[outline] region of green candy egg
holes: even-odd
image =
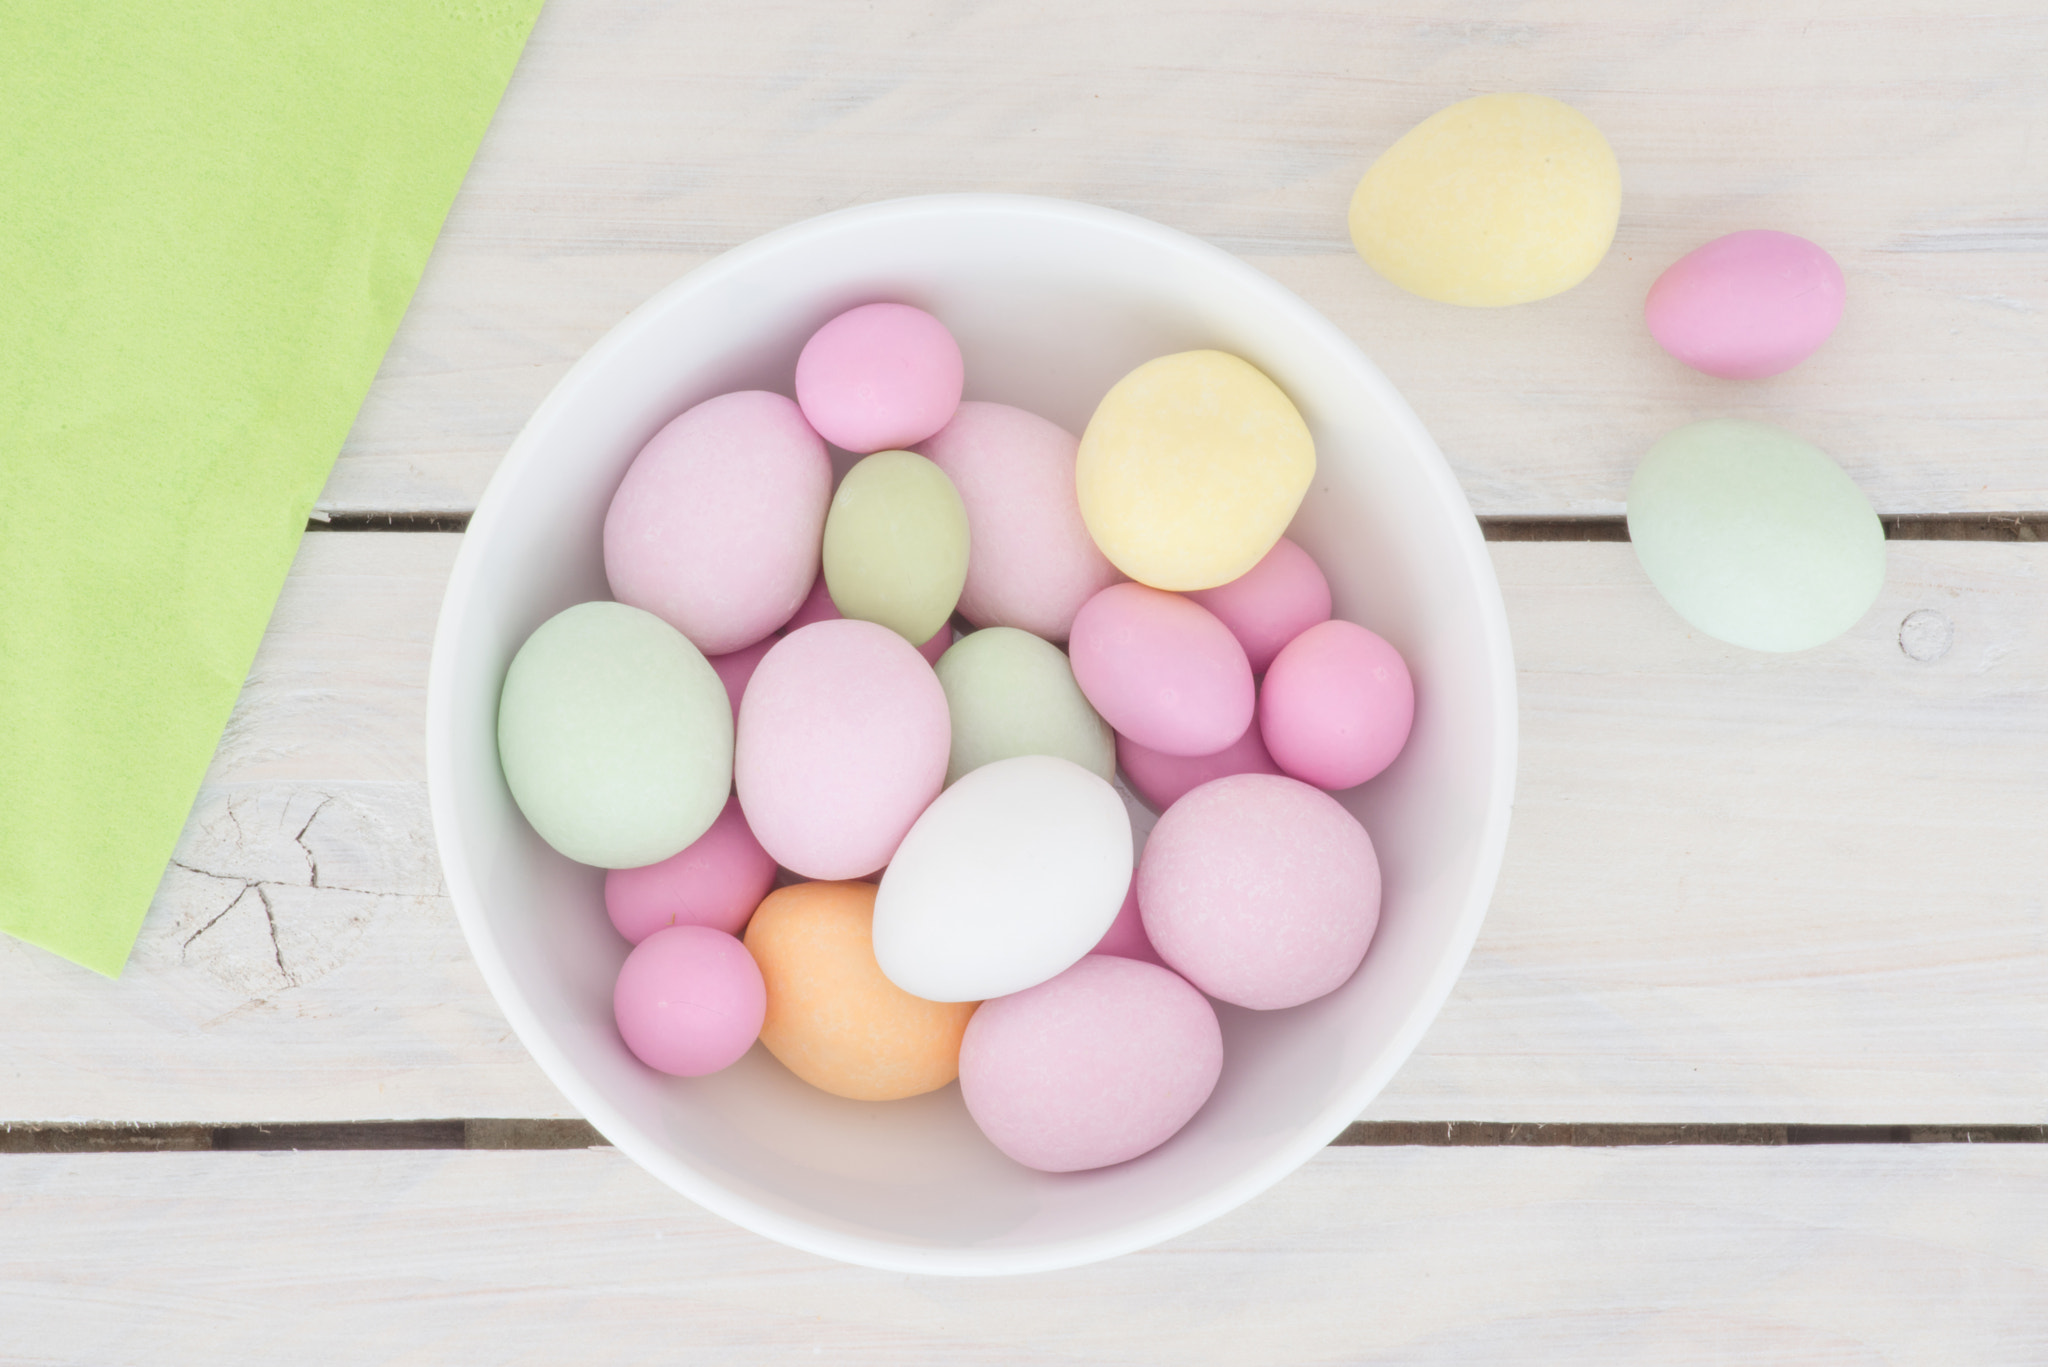
[[[951,616],[965,582],[969,551],[968,525],[963,501],[947,475],[928,459],[907,451],[893,450],[868,455],[847,472],[831,502],[824,529],[823,575],[832,600],[842,616],[884,624],[916,645],[929,641]]]
[[[498,746],[504,777],[520,810],[548,845],[575,861],[606,868],[638,867],[674,856],[708,830],[726,803],[732,781],[734,732],[731,704],[715,670],[682,634],[651,613],[613,601],[578,604],[547,620],[521,647],[507,672],[498,713]]]
[[[950,647],[935,667],[951,713],[952,749],[945,781],[949,785],[973,769],[999,760],[1027,755],[1048,755],[1067,759],[1113,783],[1117,758],[1113,730],[1092,708],[1079,688],[1066,655],[1055,645],[1018,628],[991,627],[968,634]]]
[[[1725,642],[1760,651],[1792,652],[1824,644],[1853,626],[1871,606],[1883,586],[1886,556],[1882,526],[1861,490],[1824,451],[1781,428],[1758,422],[1719,418],[1682,427],[1660,439],[1638,465],[1627,493],[1629,535],[1642,568],[1661,595],[1690,625]]]

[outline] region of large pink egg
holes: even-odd
[[[1094,543],[1080,514],[1075,478],[1078,438],[1041,417],[1003,404],[963,401],[949,424],[916,448],[949,476],[965,505],[973,548],[958,611],[976,626],[1013,626],[1057,643],[1066,642],[1075,615],[1090,596],[1123,578]]]
[[[1340,790],[1365,782],[1383,771],[1400,754],[1412,727],[1415,691],[1405,662],[1392,645],[1365,628],[1344,620],[1332,620],[1307,630],[1284,648],[1268,671],[1260,694],[1259,725],[1267,750],[1283,772],[1323,789]]]
[[[1264,673],[1281,648],[1306,629],[1331,617],[1332,595],[1326,577],[1306,551],[1284,536],[1252,569],[1235,580],[1211,589],[1192,591],[1187,596],[1213,613],[1228,627],[1244,647],[1254,675]]]
[[[1187,792],[1217,778],[1243,773],[1277,774],[1282,772],[1264,746],[1256,718],[1237,741],[1215,754],[1200,756],[1173,756],[1151,750],[1120,734],[1116,737],[1117,763],[1132,791],[1154,811],[1163,811]]]
[[[820,574],[809,593],[794,615],[784,626],[783,631],[787,634],[817,621],[841,620],[842,616],[830,595],[824,576]],[[917,647],[918,653],[933,666],[954,641],[951,622],[942,625],[932,637]]]
[[[618,976],[614,993],[615,1021],[628,1048],[640,1061],[662,1072],[687,1078],[718,1072],[743,1056],[759,1035],[767,1009],[763,974],[743,944],[731,935],[707,926],[675,926],[650,935],[629,954]]]
[[[607,912],[618,933],[636,945],[657,931],[673,925],[705,925],[736,936],[775,882],[776,864],[750,832],[736,797],[731,797],[706,833],[678,854],[656,864],[606,872],[604,895]]]
[[[960,402],[965,374],[959,346],[945,326],[929,313],[899,303],[876,303],[855,308],[835,317],[809,339],[798,356],[794,388],[805,418],[831,443],[860,454],[906,448],[933,435],[951,419]]]
[[[741,704],[735,747],[735,776],[739,801],[754,835],[777,862],[809,879],[856,879],[882,867],[943,784],[950,748],[950,719],[943,689],[927,661],[895,632],[873,623],[845,619],[813,623],[781,639],[758,666]]]
[[[1827,251],[1802,237],[1771,230],[1747,230],[1715,239],[1678,260],[1653,283],[1645,302],[1645,321],[1653,337],[1672,357],[1705,374],[1734,379],[1761,378],[1786,371],[1810,355],[1832,334],[1842,314],[1845,292],[1844,274]]]
[[[1160,818],[1143,851],[1136,883],[1142,918],[1150,943],[1168,965],[1213,998],[1255,1009],[1279,1009],[1316,999],[1342,985],[1360,964],[1378,923],[1381,877],[1372,841],[1355,818],[1327,794],[1288,777],[1246,774],[1219,779],[1185,795]]]
[[[1244,649],[1221,620],[1184,596],[1132,583],[1121,583],[1096,593],[1076,615],[1068,649],[1075,678],[1091,705],[1119,733],[1165,755],[1210,755],[1233,744],[1252,721],[1257,693]]]
[[[1137,895],[1135,873],[1116,918],[1090,953],[1138,960],[1164,966],[1164,962],[1151,945],[1144,931]]]
[[[970,1116],[998,1149],[1025,1166],[1052,1173],[1092,1169],[1136,1158],[1172,1138],[1208,1099],[1220,1075],[1223,1053],[1221,1032],[1212,1006],[1186,982],[1165,968],[1127,958],[1090,955],[1046,983],[982,1004],[968,1023],[960,1052],[960,1088]]]
[[[606,576],[616,600],[653,613],[677,628],[708,657],[738,651],[766,637],[793,614],[819,572],[824,520],[831,496],[832,472],[825,446],[789,398],[761,391],[743,391],[704,401],[667,424],[648,442],[629,467],[608,509],[602,538]]]

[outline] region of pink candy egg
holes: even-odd
[[[1090,953],[1138,960],[1165,966],[1145,934],[1137,898],[1135,874],[1115,920]]]
[[[950,719],[944,692],[929,664],[895,632],[873,623],[844,619],[810,624],[781,639],[758,666],[741,703],[735,748],[735,776],[739,801],[754,835],[777,862],[809,879],[830,880],[862,877],[886,865],[909,828],[942,788],[950,749]]]
[[[1735,379],[1761,378],[1787,371],[1815,351],[1832,334],[1841,316],[1845,291],[1843,273],[1830,255],[1817,244],[1789,233],[1751,229],[1715,239],[1678,260],[1659,277],[1645,299],[1645,320],[1654,339],[1674,358],[1709,375]]]
[[[1367,781],[1385,769],[1402,750],[1413,724],[1414,694],[1409,672],[1399,653],[1383,639],[1355,623],[1333,619],[1306,630],[1282,650],[1267,672],[1259,700],[1259,725],[1267,750],[1284,773],[1327,790],[1345,789]]]
[[[788,634],[814,622],[843,619],[831,597],[822,573],[791,620],[784,625],[783,632]],[[933,666],[953,642],[953,631],[949,623],[944,625],[928,640],[917,647],[919,654]]]
[[[1116,739],[1117,762],[1131,790],[1154,811],[1163,811],[1189,791],[1215,779],[1241,773],[1278,774],[1282,772],[1265,748],[1256,719],[1239,739],[1223,750],[1207,756],[1172,756],[1151,750],[1120,734]]]
[[[772,636],[739,651],[708,658],[724,687],[736,719],[745,689],[759,663],[776,641]]]
[[[1136,881],[1145,933],[1165,963],[1211,997],[1253,1009],[1279,1009],[1310,1001],[1340,987],[1357,968],[1377,927],[1382,879],[1371,839],[1355,818],[1327,794],[1288,777],[1247,774],[1219,779],[1187,794],[1162,815],[1143,852]]]
[[[1331,617],[1332,595],[1326,578],[1308,553],[1284,536],[1250,571],[1235,580],[1211,589],[1192,591],[1187,596],[1217,616],[1244,646],[1253,674],[1263,674],[1282,647],[1306,629]]]
[[[742,943],[731,935],[705,926],[674,926],[651,934],[630,953],[620,971],[614,990],[615,1020],[626,1045],[639,1060],[661,1072],[684,1077],[702,1076],[725,1068],[745,1054],[759,1035],[767,1007],[763,975]]]
[[[1048,982],[983,1004],[968,1023],[960,1052],[960,1088],[967,1110],[983,1132],[1005,1155],[1035,1170],[1062,1172],[1102,1167],[1143,1155],[1176,1134],[1208,1099],[1222,1071],[1222,1035],[1212,1006],[1186,982],[1164,968],[1130,959],[1092,954]]]
[[[1066,641],[1075,615],[1091,596],[1122,578],[1095,544],[1081,517],[1074,479],[1078,438],[1043,418],[1007,405],[971,401],[961,403],[949,424],[915,449],[945,471],[959,493],[968,517],[972,552],[958,611],[975,625],[1016,627],[1057,643]]]
[[[705,835],[679,853],[654,865],[607,871],[604,892],[606,911],[619,934],[637,945],[656,932],[673,925],[704,925],[736,936],[773,885],[777,867],[748,828],[736,797],[730,799]]]
[[[797,401],[810,424],[831,443],[858,454],[906,448],[933,435],[951,419],[963,393],[964,367],[959,347],[946,327],[927,312],[899,303],[875,303],[845,311],[820,328],[803,347],[794,372]]]
[[[1222,621],[1186,597],[1133,583],[1121,583],[1096,593],[1076,615],[1070,638],[1070,658],[1076,680],[1091,705],[1118,732],[1163,755],[1211,755],[1233,744],[1252,722],[1256,693],[1245,651]]]
[[[708,657],[737,651],[766,637],[795,611],[818,572],[824,520],[832,489],[832,472],[824,444],[788,398],[760,391],[743,391],[706,400],[665,425],[634,459],[609,506],[603,530],[604,565],[615,600],[654,613],[680,631]]]

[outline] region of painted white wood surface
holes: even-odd
[[[322,502],[330,510],[468,509],[523,420],[569,364],[631,308],[703,259],[778,226],[835,208],[908,194],[986,190],[1068,196],[1135,212],[1214,240],[1283,280],[1346,329],[1400,386],[1440,442],[1481,514],[1617,512],[1634,459],[1665,429],[1720,413],[1780,420],[1837,455],[1885,512],[2048,510],[2048,407],[2048,155],[2048,12],[2035,0],[1891,0],[1851,5],[1810,0],[1303,5],[1281,0],[1227,4],[884,0],[848,7],[789,0],[550,0]],[[1343,218],[1352,186],[1379,151],[1436,108],[1477,93],[1521,89],[1553,94],[1586,111],[1613,142],[1625,174],[1624,214],[1613,253],[1589,281],[1560,298],[1513,310],[1461,310],[1410,298],[1377,278],[1349,251]],[[1668,263],[1710,237],[1754,226],[1808,235],[1835,253],[1849,275],[1849,307],[1837,337],[1788,376],[1741,386],[1694,375],[1656,350],[1639,321],[1644,290]]]
[[[2048,706],[2048,546],[1893,542],[1889,588],[1866,621],[1835,645],[1791,658],[1750,654],[1690,636],[1646,586],[1625,544],[1494,544],[1521,667],[1523,751],[1517,808],[1499,893],[1474,955],[1442,1016],[1368,1117],[1442,1120],[2039,1123],[2048,1120]],[[458,537],[420,534],[309,535],[209,780],[125,977],[112,984],[19,944],[0,940],[0,1120],[232,1121],[562,1115],[565,1104],[512,1037],[481,983],[442,893],[422,787],[422,707],[429,638]],[[1901,651],[1900,621],[1916,610],[1942,614],[1954,643],[1932,663]]]
[[[1940,1363],[2029,1367],[2048,1359],[2048,1150],[2040,1146],[1881,1146],[1844,1149],[1333,1149],[1245,1208],[1164,1246],[1091,1268],[1015,1279],[960,1281],[866,1272],[785,1250],[699,1211],[612,1152],[107,1155],[9,1158],[6,1238],[0,1241],[0,1321],[9,1363],[618,1363],[1051,1364],[1055,1363],[1484,1365],[1848,1367]]]

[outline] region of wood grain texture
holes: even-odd
[[[2047,1148],[1953,1146],[1833,1150],[1331,1150],[1245,1208],[1157,1249],[1071,1272],[986,1281],[950,1281],[845,1268],[781,1248],[697,1210],[614,1153],[181,1154],[0,1157],[9,1235],[0,1249],[0,1311],[10,1363],[449,1362],[964,1364],[1517,1364],[1833,1367],[1929,1362],[2028,1367],[2048,1357]]]
[[[554,0],[545,11],[322,502],[330,510],[467,510],[520,425],[568,365],[635,305],[709,256],[784,224],[839,207],[910,194],[980,190],[1071,196],[1140,214],[1213,240],[1279,278],[1351,333],[1419,410],[1483,515],[1615,512],[1638,455],[1671,426],[1723,414],[1781,421],[1837,455],[1884,512],[2048,510],[2048,413],[2037,400],[2048,361],[2048,110],[2038,76],[2048,58],[2048,16],[2037,3],[1904,0],[1848,7],[1813,0],[1613,5],[1596,0],[1308,7],[1272,0],[1211,4],[884,0],[841,10],[790,0],[662,6],[636,0]],[[1612,254],[1585,284],[1549,302],[1507,310],[1458,310],[1401,294],[1350,252],[1343,222],[1351,188],[1378,152],[1431,111],[1478,92],[1520,89],[1557,95],[1588,113],[1612,141],[1625,171],[1624,218]],[[1693,374],[1658,352],[1639,320],[1644,291],[1665,265],[1711,237],[1749,226],[1801,232],[1835,252],[1849,279],[1849,305],[1838,336],[1790,375],[1739,386]]]
[[[1841,642],[1796,657],[1757,656],[1690,636],[1647,587],[1624,544],[1494,544],[1521,667],[1523,749],[1518,803],[1500,889],[1472,960],[1437,1024],[1367,1118],[1431,1120],[1988,1124],[2048,1122],[2048,857],[2048,546],[1894,542],[1889,585],[1876,610]],[[427,533],[308,536],[221,751],[124,979],[112,984],[14,942],[0,941],[0,1119],[234,1122],[563,1115],[565,1104],[509,1033],[468,956],[440,882],[422,785],[422,710],[428,639],[458,538]],[[1931,662],[1902,651],[1900,625],[1910,613],[1939,614],[1953,643]]]

